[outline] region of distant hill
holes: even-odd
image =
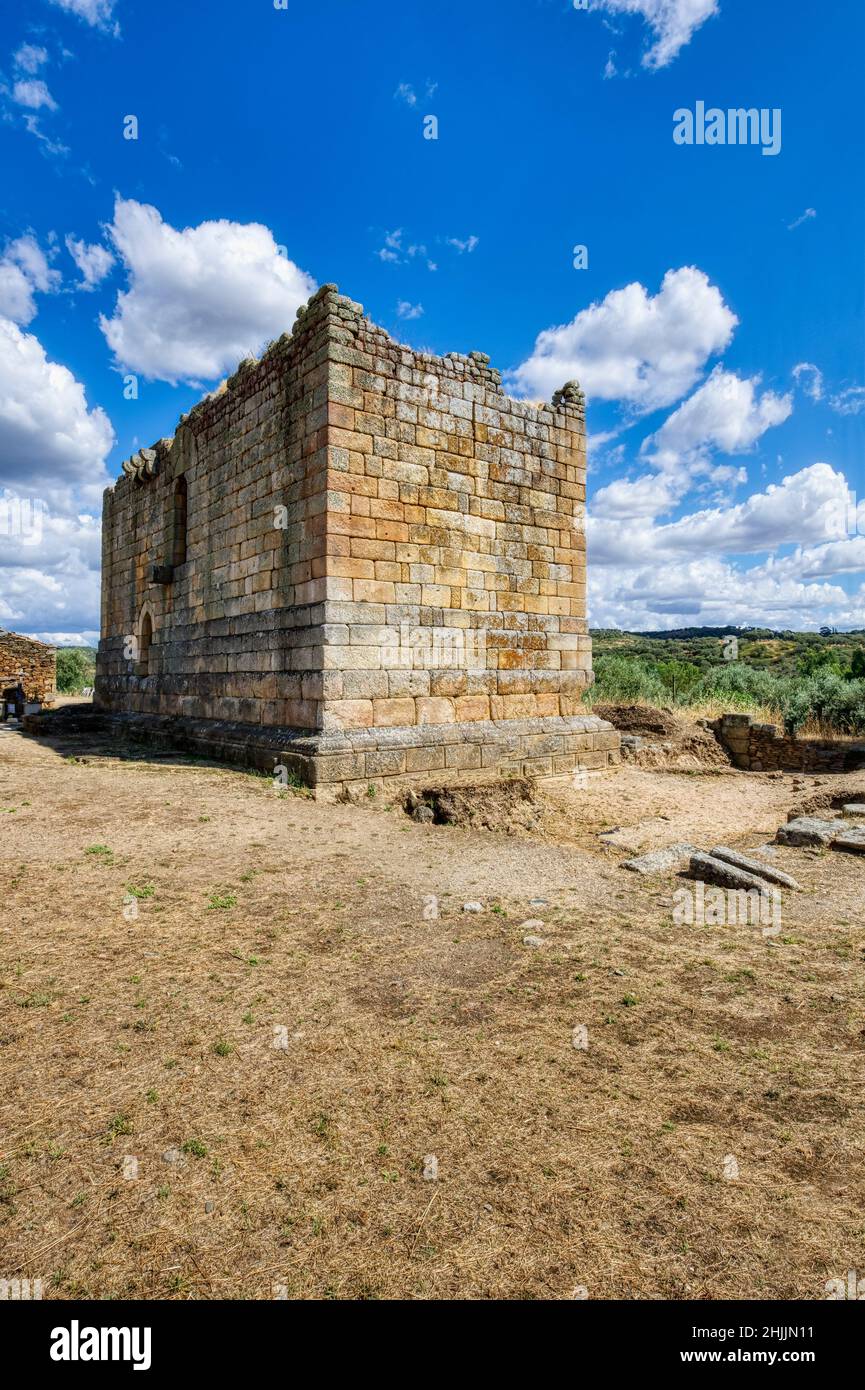
[[[638,658],[654,662],[675,660],[689,662],[703,670],[720,663],[725,639],[735,635],[739,643],[738,660],[744,664],[780,675],[791,675],[797,671],[800,659],[810,650],[832,650],[838,657],[842,667],[849,666],[855,651],[865,648],[865,629],[841,633],[800,632],[759,627],[741,627],[732,624],[722,627],[693,627],[664,631],[640,632],[612,629],[591,629],[594,652],[598,655],[607,653]]]

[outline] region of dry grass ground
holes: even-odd
[[[167,759],[122,760],[93,744],[64,748],[0,733],[0,1274],[45,1279],[48,1297],[270,1299],[281,1285],[293,1298],[571,1298],[579,1285],[594,1299],[822,1299],[825,1280],[865,1266],[863,902],[865,859],[782,849],[775,862],[795,873],[805,891],[783,897],[783,932],[771,941],[749,926],[674,926],[670,910],[675,879],[640,880],[619,868],[624,852],[601,843],[597,832],[619,825],[642,847],[682,839],[756,847],[815,784],[754,775],[666,773],[630,768],[591,779],[587,791],[544,791],[538,831],[513,835],[414,823],[379,797],[362,806],[319,804],[241,772]],[[439,1181],[423,1180],[426,1154],[438,1156]],[[588,1028],[588,1050],[572,1047],[575,1026]],[[545,938],[540,950],[522,944],[527,929]],[[738,1162],[738,1180],[724,1178],[730,1154]]]

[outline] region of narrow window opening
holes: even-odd
[[[151,617],[149,613],[145,613],[141,625],[139,643],[138,675],[144,677],[149,676],[150,656],[150,651],[152,643],[153,626]]]
[[[184,564],[187,558],[187,528],[188,498],[187,483],[185,475],[181,475],[176,481],[174,490],[173,503],[173,535],[172,566],[177,567]]]

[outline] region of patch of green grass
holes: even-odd
[[[39,992],[34,992],[18,1001],[20,1007],[27,1008],[45,1007],[51,1004],[54,1000],[56,996],[50,991],[43,991]]]
[[[212,1049],[215,1055],[222,1057],[230,1056],[234,1049],[233,1045],[224,1040],[220,1040],[213,1044]]]
[[[132,885],[127,885],[126,890],[133,897],[140,900],[151,899],[155,894],[155,887],[150,883],[140,887]]]
[[[215,893],[210,896],[208,910],[229,910],[235,907],[237,902],[236,895],[230,894],[221,894]]]
[[[198,1158],[203,1158],[207,1156],[208,1151],[206,1145],[200,1140],[196,1138],[185,1141],[182,1146],[182,1152]]]
[[[87,847],[84,851],[85,855],[95,858],[105,864],[109,864],[113,863],[114,853],[110,847],[101,844],[98,844]]]

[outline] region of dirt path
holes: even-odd
[[[94,743],[57,749],[5,729],[0,735],[0,1240],[9,1269],[49,1281],[56,1296],[273,1298],[275,1285],[298,1297],[570,1297],[582,1285],[592,1297],[821,1298],[825,1280],[865,1263],[863,1227],[864,861],[780,849],[805,890],[785,900],[783,934],[771,942],[750,926],[673,926],[672,879],[638,880],[618,867],[626,851],[600,842],[598,832],[620,826],[640,850],[679,839],[753,846],[767,839],[814,780],[752,776],[666,774],[630,769],[543,792],[538,834],[518,836],[413,823],[396,805],[330,806],[278,792],[263,777],[172,759],[121,761]],[[439,1180],[424,1180],[424,1158],[437,1156]],[[572,1046],[576,1026],[587,1027],[588,1049]]]

